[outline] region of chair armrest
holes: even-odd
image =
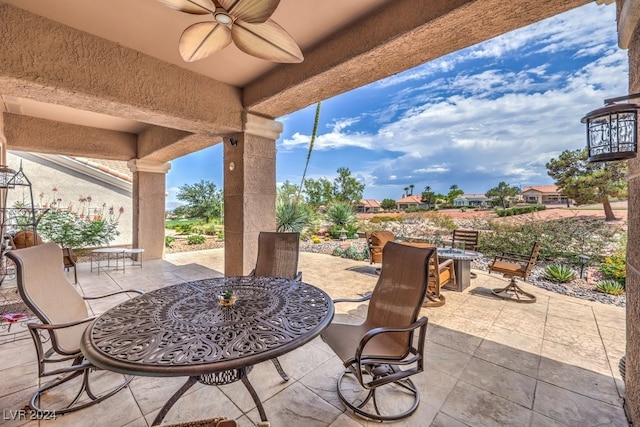
[[[386,333],[406,332],[410,332],[419,328],[421,328],[420,336],[424,338],[423,336],[426,332],[426,327],[428,322],[428,318],[423,316],[413,323],[405,327],[380,327],[369,330],[361,339],[356,351],[355,359],[359,364],[362,359],[362,354],[368,342],[373,338],[378,335]]]
[[[447,259],[447,260],[440,262],[438,266],[439,270],[441,270],[446,267],[447,268],[448,268],[452,265],[454,265],[454,260],[452,259]]]
[[[523,263],[528,263],[530,259],[526,258],[522,258],[507,256],[496,256],[493,262],[500,261],[504,261],[516,263],[520,264]]]
[[[518,253],[506,252],[502,252],[500,256],[499,254],[498,257],[502,257],[516,259],[520,259],[527,260],[529,259],[529,255],[520,254]]]
[[[334,298],[333,303],[350,302],[362,302],[367,301],[371,299],[372,294],[368,294],[360,298],[353,299],[343,298],[339,299],[335,299]]]
[[[112,296],[114,295],[126,293],[136,293],[141,295],[145,293],[141,290],[133,289],[130,290],[124,290],[118,291],[111,293],[106,294],[97,296],[83,296],[84,301],[85,300],[92,300],[99,299]]]
[[[27,324],[28,328],[32,329],[53,330],[62,329],[79,325],[84,323],[88,323],[94,320],[97,317],[89,317],[91,318],[86,318],[78,321],[70,322],[62,324],[51,324],[29,323]]]

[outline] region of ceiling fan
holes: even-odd
[[[248,54],[270,61],[286,63],[298,63],[304,60],[301,50],[291,36],[279,25],[270,18],[281,0],[157,0],[170,7],[182,12],[198,15],[212,14],[213,21],[200,22],[190,26],[182,33],[179,44],[179,50],[183,59],[189,63],[206,57],[221,50],[229,44],[232,40],[238,48]]]

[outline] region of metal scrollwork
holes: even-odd
[[[92,347],[104,356],[136,366],[188,366],[237,360],[266,353],[271,358],[277,350],[300,345],[299,340],[308,340],[310,335],[315,336],[330,321],[333,314],[333,305],[328,295],[319,289],[301,282],[279,278],[250,277],[230,277],[202,280],[162,288],[125,302],[101,315],[91,327],[90,336]],[[233,290],[237,297],[237,302],[232,307],[222,307],[216,298],[226,290]]]

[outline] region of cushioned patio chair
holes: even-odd
[[[430,259],[429,266],[429,283],[428,290],[423,307],[438,307],[444,305],[446,301],[445,296],[441,294],[441,288],[449,284],[455,284],[456,280],[454,260],[450,259],[440,262],[438,255],[436,250]]]
[[[63,260],[63,264],[66,271],[69,271],[70,268],[73,268],[74,274],[74,283],[77,284],[78,282],[76,265],[77,263],[77,256],[73,252],[71,248],[62,248]]]
[[[80,350],[80,344],[83,333],[94,317],[90,317],[84,300],[91,300],[128,292],[143,293],[139,291],[120,291],[97,297],[81,297],[64,273],[61,261],[63,256],[61,248],[56,243],[47,243],[42,245],[9,251],[5,254],[16,264],[18,290],[24,302],[42,323],[28,323],[28,328],[35,344],[38,361],[38,378],[53,377],[53,379],[37,390],[30,400],[30,408],[35,411],[59,415],[88,407],[113,395],[128,385],[132,378],[127,378],[117,386],[103,393],[95,394],[91,387],[90,381],[91,373],[97,369],[84,358]],[[41,398],[47,392],[78,376],[83,376],[79,391],[68,404],[55,399],[59,407],[41,408]],[[85,392],[88,399],[80,400]],[[71,362],[70,366],[60,365],[67,362]]]
[[[532,303],[536,301],[536,296],[525,291],[517,285],[516,280],[519,277],[525,280],[529,275],[537,260],[540,246],[540,242],[535,242],[530,253],[526,255],[504,252],[500,255],[496,256],[493,261],[489,264],[489,273],[496,272],[501,273],[506,277],[511,277],[510,284],[503,288],[497,288],[492,290],[492,294],[504,299],[524,303]]]
[[[365,235],[368,247],[370,264],[378,263],[382,263],[382,257],[383,249],[386,243],[390,241],[394,241],[395,237],[393,233],[389,231],[376,231],[369,233],[365,233]]]
[[[298,271],[299,248],[300,234],[292,232],[260,232],[258,240],[258,253],[255,269],[249,274],[253,276],[262,276],[281,277],[301,281],[302,279],[302,272]],[[291,378],[283,369],[278,359],[271,359],[276,369],[285,382]]]
[[[380,421],[390,421],[405,418],[415,412],[419,404],[419,391],[409,377],[423,371],[425,337],[428,319],[424,317],[417,319],[427,291],[429,262],[435,252],[435,248],[416,247],[390,242],[384,246],[383,265],[380,276],[372,293],[364,298],[352,300],[340,299],[333,302],[357,302],[370,300],[366,318],[362,324],[347,324],[334,322],[320,335],[342,361],[346,369],[337,379],[337,390],[340,400],[349,408],[362,417]],[[419,336],[414,339],[415,331]]]

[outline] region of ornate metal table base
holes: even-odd
[[[255,390],[249,380],[247,374],[252,370],[253,366],[230,370],[215,373],[189,377],[182,387],[175,392],[162,408],[154,420],[152,426],[160,425],[167,413],[180,398],[185,393],[197,382],[207,385],[223,385],[232,383],[240,380],[246,387],[255,403],[261,419],[261,421],[267,421],[266,414],[259,398]]]

